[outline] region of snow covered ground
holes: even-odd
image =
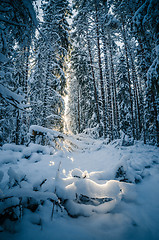
[[[61,150],[38,145],[32,143],[28,147],[22,146],[17,146],[8,144],[4,145],[0,151],[0,198],[15,196],[6,200],[0,201],[0,213],[2,214],[6,206],[20,205],[27,206],[28,197],[35,200],[35,206],[38,202],[38,207],[32,211],[26,207],[20,210],[17,207],[16,214],[21,218],[17,221],[13,221],[6,219],[0,227],[0,240],[7,240],[11,239],[20,240],[44,239],[49,240],[81,240],[85,239],[90,240],[98,240],[102,239],[113,240],[159,240],[159,152],[157,147],[145,145],[140,142],[136,142],[133,146],[125,147],[121,146],[120,140],[107,145],[103,140],[95,140],[82,135],[74,137],[68,137]],[[76,194],[81,194],[91,197],[107,197],[113,200],[105,202],[99,206],[86,204],[75,204],[73,200]],[[58,202],[57,196],[62,199],[65,198],[69,199],[66,205],[74,218],[70,217],[64,208],[54,207],[53,200]],[[19,205],[19,201],[23,201]]]

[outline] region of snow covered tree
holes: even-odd
[[[142,80],[144,80],[145,88],[145,105],[144,103],[145,108],[144,112],[145,116],[145,126],[146,132],[145,141],[159,145],[159,126],[157,118],[158,118],[158,96],[159,92],[157,84],[158,74],[159,73],[158,66],[158,43],[159,45],[158,39],[159,35],[158,24],[158,14],[159,8],[157,0],[148,0],[146,1],[142,1],[142,3],[136,3],[138,8],[134,14],[133,18],[134,30],[135,36],[138,42],[138,53],[141,57],[138,59],[140,68],[139,69]]]
[[[62,116],[64,111],[64,104],[62,96],[65,94],[65,87],[66,83],[64,71],[65,69],[65,65],[64,61],[68,51],[69,45],[69,26],[67,21],[67,17],[71,14],[68,1],[63,1],[59,0],[57,1],[44,1],[41,6],[43,11],[43,21],[40,29],[42,33],[39,37],[38,41],[35,48],[35,65],[32,72],[31,83],[31,104],[33,109],[31,122],[35,124],[38,122],[41,125],[45,127],[51,128],[53,127],[62,130],[63,124]]]
[[[90,62],[87,55],[87,46],[86,44],[86,49],[82,48],[82,39],[81,42],[76,45],[73,49],[71,55],[72,55],[71,60],[71,64],[72,74],[71,78],[77,87],[76,91],[74,88],[72,90],[72,83],[69,92],[70,104],[70,108],[71,112],[76,112],[74,116],[74,121],[77,121],[76,125],[78,126],[78,131],[79,133],[87,129],[96,127],[98,124],[96,113],[96,108],[94,95],[93,88],[94,88],[91,73],[91,69]],[[76,108],[74,106],[75,102],[77,103]],[[74,98],[74,102],[72,102],[72,98]],[[75,98],[76,95],[76,100]]]
[[[102,66],[101,54],[101,50],[99,34],[99,18],[97,9],[94,7],[98,7],[96,2],[91,1],[83,1],[80,3],[76,1],[73,1],[77,14],[74,18],[73,27],[74,25],[75,31],[74,37],[75,35],[79,36],[72,39],[77,43],[74,44],[79,44],[82,49],[83,47],[83,52],[86,52],[88,57],[86,61],[89,62],[90,68],[90,72],[91,78],[86,86],[91,83],[94,97],[93,95],[94,103],[95,107],[93,111],[94,120],[98,125],[98,135],[106,137],[106,108],[104,82]],[[88,103],[87,111],[89,111],[89,105]],[[90,127],[89,121],[87,124]]]
[[[117,66],[117,86],[118,88],[117,99],[119,103],[120,123],[120,130],[122,130],[125,134],[130,136],[131,138],[132,134],[131,121],[132,121],[131,116],[131,106],[130,101],[129,86],[127,70],[125,60],[121,52],[121,56],[119,58],[119,62]]]
[[[6,141],[20,143],[19,136],[20,130],[20,126],[23,126],[23,121],[20,120],[19,113],[19,108],[23,111],[25,110],[21,108],[17,99],[21,99],[20,94],[26,96],[28,75],[28,54],[31,42],[31,39],[35,32],[35,27],[37,27],[37,23],[36,16],[33,6],[34,1],[28,0],[30,1],[22,0],[24,1],[17,0],[15,1],[0,1],[0,24],[0,36],[1,40],[0,47],[0,53],[1,59],[0,64],[1,78],[0,82],[1,86],[1,92],[2,120],[4,124],[0,125],[3,131],[3,140]],[[20,66],[18,59],[25,52],[25,57],[21,63],[24,67]],[[20,76],[18,72],[22,73]],[[13,106],[9,106],[9,104]],[[27,101],[27,99],[24,100]]]

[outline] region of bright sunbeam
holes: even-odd
[[[63,119],[64,121],[64,133],[72,134],[71,133],[71,132],[69,128],[69,117],[68,116],[69,108],[68,104],[69,100],[69,96],[67,94],[64,98],[65,106],[65,110]]]

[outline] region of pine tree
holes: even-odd
[[[95,105],[95,100],[93,92],[93,83],[91,75],[91,68],[89,60],[87,56],[86,51],[83,50],[81,46],[81,42],[76,46],[75,46],[71,54],[72,55],[71,60],[71,68],[73,72],[71,76],[72,80],[77,88],[75,91],[74,87],[72,90],[72,86],[71,84],[71,89],[69,91],[69,97],[72,102],[72,98],[74,98],[74,100],[77,104],[77,107],[74,108],[74,103],[72,103],[70,107],[72,113],[73,110],[75,114],[74,120],[76,123],[75,125],[79,127],[77,128],[79,133],[85,130],[86,129],[95,127],[98,123],[97,121],[97,117],[95,113],[96,110]]]
[[[139,71],[141,77],[144,82],[145,86],[145,102],[144,106],[145,122],[145,143],[147,139],[147,141],[151,143],[159,144],[159,127],[157,119],[158,113],[158,88],[157,84],[158,74],[158,39],[159,33],[157,21],[158,13],[159,9],[158,2],[155,0],[150,1],[148,0],[141,3],[136,2],[137,7],[137,11],[134,13],[133,22],[135,36],[138,42],[138,56],[142,56],[138,60],[140,66]],[[154,53],[154,48],[156,50]]]
[[[27,52],[27,60],[28,58],[28,49],[29,51],[32,36],[35,34],[35,27],[37,26],[36,15],[33,6],[33,1],[25,1],[27,0],[20,1],[18,0],[13,2],[9,1],[0,1],[0,11],[1,33],[0,37],[1,39],[0,50],[1,60],[0,70],[2,74],[2,77],[0,82],[2,91],[0,94],[2,98],[1,101],[2,106],[1,110],[3,123],[5,123],[0,126],[3,130],[3,141],[15,142],[17,144],[24,143],[24,141],[21,142],[20,137],[20,129],[23,124],[24,118],[20,116],[22,116],[24,111],[19,104],[18,99],[22,99],[20,95],[26,96],[27,89],[28,73],[28,59],[26,62],[26,58],[21,58],[22,53]],[[20,63],[24,66],[20,69],[19,67],[21,67],[18,60],[24,61]],[[4,97],[3,92],[10,94]],[[24,51],[25,48],[27,51]]]
[[[129,90],[129,86],[128,77],[125,59],[122,54],[121,54],[119,58],[119,62],[117,68],[117,84],[118,90],[117,99],[119,103],[120,121],[120,130],[124,131],[123,132],[131,137],[132,135],[131,120],[132,122],[131,115],[131,107]]]

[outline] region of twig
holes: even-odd
[[[55,201],[53,201],[53,204],[51,216],[51,222],[53,219],[53,217],[55,205]]]

